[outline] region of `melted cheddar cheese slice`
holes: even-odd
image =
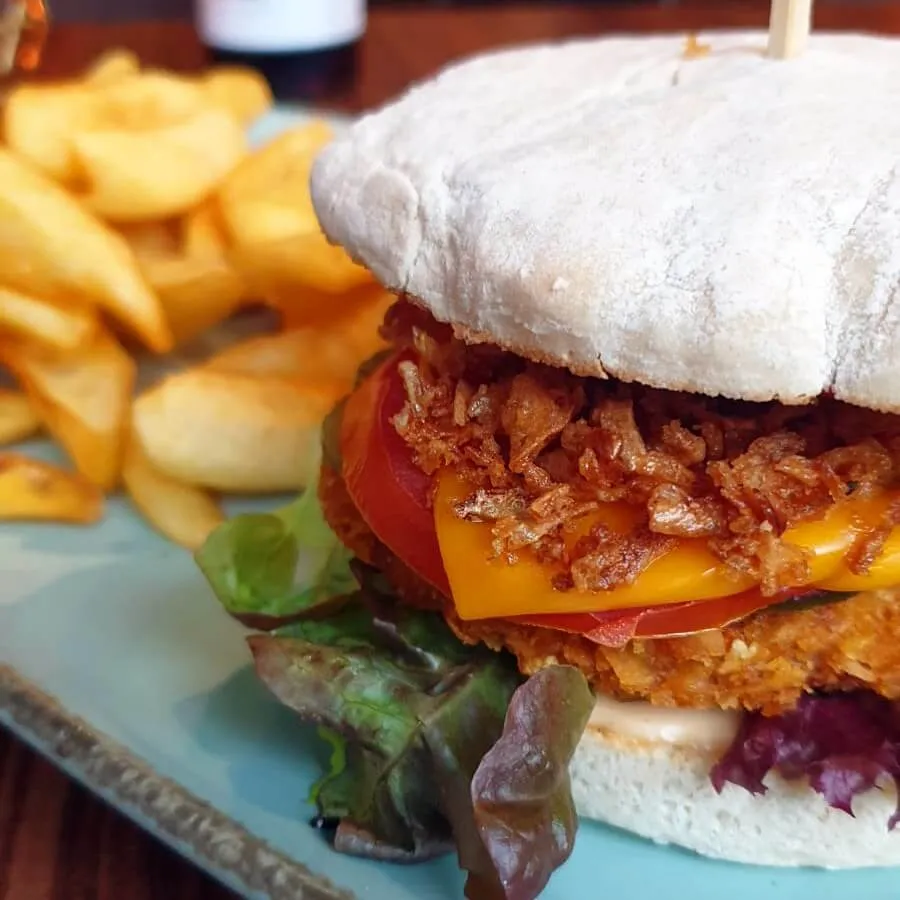
[[[455,515],[454,504],[471,494],[471,487],[450,470],[440,474],[434,507],[435,524],[441,554],[458,616],[464,620],[555,613],[593,612],[712,599],[740,593],[754,587],[754,579],[734,573],[713,556],[701,539],[682,540],[676,547],[650,564],[634,583],[603,592],[559,591],[552,586],[552,578],[560,570],[523,550],[514,564],[493,557],[491,524],[468,522]],[[852,575],[842,562],[860,531],[877,523],[894,494],[863,501],[848,500],[833,507],[824,518],[797,526],[787,531],[783,539],[810,552],[811,586],[843,591],[865,590],[900,584],[900,528],[894,531],[882,553],[865,576]],[[617,531],[627,530],[634,521],[626,508],[611,506],[581,520],[569,539],[573,541],[598,521]]]

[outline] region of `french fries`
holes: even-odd
[[[0,446],[7,446],[29,438],[38,432],[41,426],[40,419],[35,410],[24,393],[3,388],[0,392]]]
[[[253,245],[234,245],[229,258],[253,294],[264,298],[271,305],[291,316],[294,321],[305,324],[324,324],[341,315],[346,301],[352,303],[351,293],[355,288],[373,286],[369,272],[351,262],[342,249],[329,245],[322,233],[312,232],[286,239]],[[341,298],[340,305],[335,306],[335,295]]]
[[[89,85],[98,85],[115,84],[139,73],[141,68],[139,59],[132,51],[124,49],[114,49],[100,55],[86,70],[83,77],[84,82]]]
[[[6,142],[13,152],[48,176],[65,185],[75,184],[79,174],[67,136],[86,115],[90,99],[90,94],[77,84],[50,84],[46,85],[22,85],[9,92],[3,108],[3,129]]]
[[[272,105],[273,99],[271,90],[265,79],[252,69],[234,66],[220,66],[201,77],[200,83],[202,90],[213,103],[231,111],[243,124],[248,124],[268,110]]]
[[[284,377],[319,387],[332,393],[335,401],[352,387],[360,362],[383,349],[384,343],[378,333],[378,328],[393,297],[383,290],[369,291],[367,304],[326,329],[311,327],[289,328],[275,334],[258,336],[229,346],[209,359],[204,368],[217,371],[251,375]]]
[[[323,322],[340,314],[340,306],[335,306],[333,296],[372,282],[371,275],[362,267],[355,264],[342,249],[330,245],[321,231],[313,208],[308,185],[313,162],[318,151],[333,136],[330,127],[321,121],[289,130],[246,158],[225,178],[217,193],[220,216],[230,247],[230,259],[252,292],[275,306],[293,309],[295,317],[305,316],[305,323]]]
[[[163,218],[184,213],[205,198],[220,180],[246,152],[246,140],[238,122],[225,111],[213,108],[196,113],[186,119],[149,130],[92,130],[73,135],[72,150],[86,185],[81,200],[102,217],[117,222],[136,222]]]
[[[153,466],[181,481],[217,490],[242,493],[284,491],[302,488],[310,454],[315,449],[320,423],[335,401],[330,390],[288,379],[209,370],[202,367],[171,376],[135,400],[133,421],[136,434]]]
[[[140,262],[146,259],[153,259],[175,255],[179,252],[179,230],[177,220],[164,220],[127,224],[120,224],[118,228],[119,233],[123,236]]]
[[[222,510],[207,492],[178,481],[155,469],[150,463],[137,441],[132,438],[126,449],[122,475],[124,484],[134,504],[158,531],[176,543],[190,550],[196,550],[201,546],[214,528],[224,520]]]
[[[65,471],[37,460],[16,453],[0,453],[0,520],[46,520],[59,522],[89,524],[97,521],[103,512],[103,495],[99,488],[78,474]]]
[[[78,190],[87,206],[113,221],[142,221],[181,214],[205,197],[247,151],[242,120],[218,98],[212,98],[207,85],[162,72],[115,74],[129,65],[124,58],[109,57],[84,83],[20,87],[12,92],[5,105],[4,125],[9,147],[52,177]]]
[[[135,362],[113,338],[100,331],[91,344],[78,350],[65,353],[30,342],[9,342],[0,347],[0,356],[23,386],[43,425],[69,454],[79,472],[99,487],[110,490],[117,486],[136,372]]]
[[[73,350],[83,346],[93,338],[98,328],[98,319],[89,307],[75,303],[60,305],[36,298],[12,289],[0,286],[0,328],[27,338],[64,350]]]
[[[218,207],[213,201],[207,201],[194,209],[181,220],[181,250],[187,257],[200,259],[210,257],[225,258],[227,246]]]
[[[62,188],[17,158],[8,150],[0,148],[0,272],[5,283],[24,292],[63,304],[72,300],[104,308],[157,352],[171,350],[172,338],[162,305],[141,275],[135,257],[125,240],[89,214],[82,205]]]
[[[158,294],[165,310],[176,344],[187,342],[230,316],[238,309],[245,297],[245,284],[225,259],[212,257],[198,258],[174,256],[170,257],[149,257],[142,261],[141,268],[148,282]]]
[[[40,85],[22,85],[12,90],[5,101],[3,123],[6,142],[15,153],[63,184],[75,186],[83,176],[73,147],[73,139],[78,134],[119,129],[130,131],[183,120],[204,108],[203,94],[199,87],[175,76],[151,73],[143,77],[112,78],[100,68],[99,76],[82,81]],[[106,66],[123,64],[111,62]]]
[[[219,187],[217,195],[223,221],[231,239],[240,246],[263,244],[315,231],[319,228],[308,186],[315,154],[332,138],[332,129],[323,122],[315,122],[304,127],[286,131],[249,156],[229,174]]]
[[[2,103],[4,145],[0,147],[0,362],[19,387],[0,390],[0,446],[8,447],[39,434],[57,443],[73,462],[73,472],[51,466],[12,450],[0,452],[0,518],[90,523],[102,516],[105,495],[123,491],[152,528],[190,551],[199,547],[224,516],[216,494],[288,491],[303,487],[323,417],[352,385],[360,362],[383,347],[377,328],[393,297],[322,235],[307,184],[315,155],[332,136],[324,121],[294,127],[255,151],[248,148],[244,128],[273,104],[267,83],[253,70],[222,66],[194,76],[144,69],[132,52],[112,49],[71,81],[13,86]],[[186,368],[184,358],[167,357],[180,368],[135,396],[139,367],[147,351],[165,355],[256,303],[276,308],[281,329],[230,346]],[[190,356],[226,341],[225,329],[192,346]]]

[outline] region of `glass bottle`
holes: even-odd
[[[366,0],[196,0],[196,23],[200,38],[216,61],[251,65],[267,77],[276,96],[283,100],[321,100],[348,88],[355,77],[358,44],[366,28]]]

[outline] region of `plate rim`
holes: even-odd
[[[160,775],[140,756],[67,710],[57,699],[18,674],[11,666],[0,663],[0,725],[132,822],[218,882],[248,898],[267,900],[358,900],[357,896],[277,849],[226,814],[168,777]]]

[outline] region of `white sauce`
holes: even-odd
[[[659,707],[642,701],[622,702],[606,697],[598,697],[588,726],[638,740],[710,748],[727,745],[731,742],[738,728],[739,718],[738,713],[716,709],[691,709]]]

